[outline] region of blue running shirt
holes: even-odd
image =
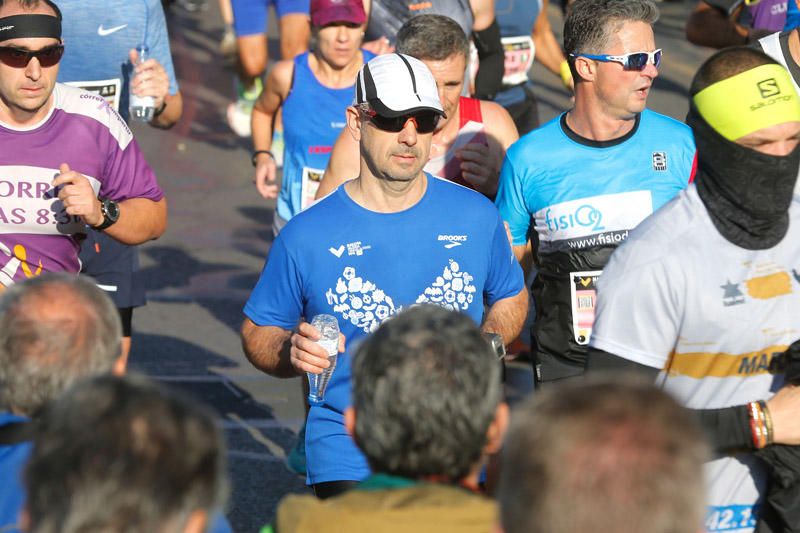
[[[312,203],[332,151],[333,146],[345,124],[347,107],[351,104],[355,86],[334,89],[324,86],[315,76],[308,64],[309,52],[295,56],[292,87],[282,107],[285,145],[284,162],[280,193],[277,202],[277,210],[280,217],[287,221]],[[375,57],[371,52],[361,50],[364,63]]]
[[[369,473],[367,462],[345,431],[342,412],[351,404],[351,352],[360,340],[387,318],[406,307],[419,303],[432,303],[464,312],[480,324],[485,306],[515,295],[524,287],[522,272],[512,253],[501,219],[492,203],[475,191],[426,174],[427,190],[419,202],[409,209],[396,213],[379,213],[367,210],[350,199],[343,186],[291,220],[273,243],[265,268],[244,309],[245,314],[257,325],[294,329],[303,316],[307,320],[322,312],[338,317],[340,328],[347,340],[345,353],[340,354],[323,403],[311,406],[306,429],[307,479],[309,484],[341,480],[363,480]]]
[[[640,114],[632,131],[618,140],[594,142],[580,137],[566,127],[564,114],[523,137],[509,149],[502,169],[496,202],[504,220],[509,223],[514,245],[523,245],[531,237],[539,270],[534,286],[537,314],[534,330],[537,357],[542,366],[542,379],[546,381],[581,374],[594,317],[595,283],[612,252],[640,222],[686,187],[694,174],[695,146],[690,127],[647,109]]]

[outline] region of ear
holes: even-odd
[[[594,61],[584,57],[578,56],[573,59],[574,63],[574,72],[582,79],[588,81],[594,81],[595,77],[596,77],[597,63]]]
[[[208,520],[208,514],[206,510],[198,509],[191,513],[187,521],[184,529],[184,533],[203,533],[206,531],[206,527]]]
[[[344,422],[345,428],[348,434],[355,440],[355,431],[356,415],[354,409],[351,407],[347,407],[344,412]]]
[[[486,444],[483,451],[487,455],[492,455],[498,453],[502,447],[504,436],[508,426],[509,418],[509,410],[508,406],[505,402],[501,402],[497,407],[495,412],[495,416],[487,431]]]
[[[361,138],[362,120],[361,122],[360,111],[354,106],[349,106],[346,111],[347,128],[353,138],[356,142],[360,142]]]

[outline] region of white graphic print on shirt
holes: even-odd
[[[357,276],[354,267],[346,267],[337,281],[336,289],[328,289],[326,296],[329,305],[333,305],[333,310],[344,318],[367,333],[377,328],[383,320],[401,311],[402,306],[396,308],[392,298],[370,281]],[[465,311],[474,300],[476,288],[472,283],[474,277],[467,272],[462,272],[458,263],[451,258],[448,265],[444,267],[442,274],[415,299],[417,304],[428,303],[439,305],[454,310]]]

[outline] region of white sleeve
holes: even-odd
[[[641,251],[633,242],[634,246],[623,246],[615,251],[598,281],[597,310],[590,343],[593,347],[646,366],[660,369],[664,368],[676,343],[683,314],[682,308],[685,299],[681,298],[684,274],[679,264],[670,265],[669,259],[663,257],[654,261],[644,262],[636,261],[634,256]]]

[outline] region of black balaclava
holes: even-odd
[[[761,250],[773,247],[781,241],[787,232],[789,224],[789,207],[792,201],[800,163],[800,144],[787,156],[772,156],[747,148],[725,138],[712,128],[699,113],[694,103],[691,103],[686,122],[693,130],[698,153],[698,166],[695,181],[698,193],[718,231],[730,242],[745,249]]]

